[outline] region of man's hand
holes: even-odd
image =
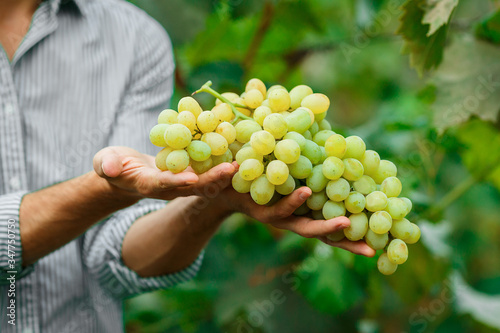
[[[215,184],[219,192],[231,183],[231,177],[236,171],[234,166],[228,163],[223,163],[200,175],[195,174],[190,168],[183,172],[175,174],[169,171],[162,171],[157,168],[153,156],[142,154],[135,150],[127,147],[107,147],[98,152],[95,156],[93,161],[94,169],[98,175],[106,180],[117,188],[123,190],[128,194],[140,198],[151,198],[167,200],[171,200],[177,197],[182,197],[194,195],[202,196],[207,192],[207,188],[213,188]]]
[[[269,224],[277,228],[282,229],[289,230],[307,238],[317,238],[321,241],[329,245],[345,249],[353,253],[371,257],[375,255],[375,251],[371,248],[363,241],[359,241],[355,242],[344,239],[338,242],[331,241],[325,236],[350,226],[350,220],[346,217],[340,217],[328,220],[314,220],[309,217],[292,215],[295,210],[304,203],[312,193],[308,187],[301,187],[271,206],[263,206],[256,204],[248,194],[242,194],[238,193],[231,188],[225,189],[223,195],[225,199],[220,202],[225,202],[230,209],[235,212],[237,211],[242,212],[258,220],[263,223]]]

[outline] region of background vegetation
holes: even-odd
[[[314,0],[306,1],[224,0],[134,0],[135,4],[144,9],[165,26],[173,41],[177,63],[175,103],[210,79],[218,90],[241,92],[248,78],[259,77],[269,85],[278,83],[290,88],[303,82],[332,99],[329,116],[337,132],[362,136],[370,147],[397,164],[405,193],[415,203],[411,219],[421,226],[423,233],[421,243],[410,246],[410,259],[391,277],[382,276],[376,269],[376,261],[324,246],[317,241],[274,230],[242,216],[235,216],[227,221],[207,249],[202,270],[196,280],[169,290],[149,294],[129,300],[126,306],[127,332],[491,332],[500,329],[500,121],[500,2],[485,0],[394,0]]]

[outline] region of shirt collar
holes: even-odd
[[[50,0],[52,9],[56,14],[59,10],[61,5],[62,4],[70,2],[74,2],[79,11],[84,15],[86,14],[85,0]]]

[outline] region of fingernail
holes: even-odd
[[[101,164],[101,169],[104,175],[109,176],[105,173],[104,168],[104,163]]]

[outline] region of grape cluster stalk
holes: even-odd
[[[212,89],[210,80],[192,95],[203,92],[213,95],[216,99],[215,105],[209,110],[204,110],[192,96],[183,97],[179,102],[176,110],[168,109],[161,112],[158,117],[158,123],[150,130],[150,141],[155,145],[164,148],[156,155],[156,165],[160,170],[180,173],[190,166],[199,175],[222,163],[236,161],[240,167],[232,179],[232,186],[238,193],[248,193],[258,205],[270,205],[302,186],[308,186],[313,192],[304,204],[295,211],[295,215],[307,215],[317,220],[346,216],[350,219],[351,226],[326,237],[335,242],[346,238],[352,241],[364,240],[373,250],[385,250],[378,258],[377,266],[381,274],[392,275],[408,258],[408,244],[415,244],[420,238],[420,227],[405,218],[411,210],[413,204],[407,197],[401,197],[402,183],[397,177],[397,166],[390,161],[381,159],[376,151],[366,149],[366,143],[358,136],[343,136],[334,132],[330,123],[325,119],[330,105],[330,100],[326,95],[314,92],[308,85],[298,85],[289,91],[279,84],[268,88],[260,79],[254,78],[247,82],[245,90],[241,95],[231,92],[219,93]]]

